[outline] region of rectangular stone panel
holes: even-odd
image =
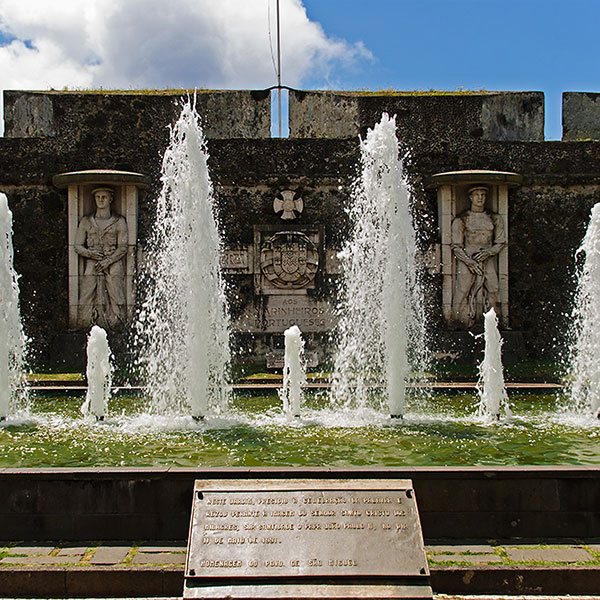
[[[263,302],[259,305],[250,304],[235,322],[234,326],[237,331],[252,333],[282,333],[293,325],[297,325],[302,332],[320,332],[329,331],[335,323],[333,307],[327,301],[317,300],[310,296],[304,295],[280,295],[278,296],[265,296]]]
[[[286,481],[196,481],[185,574],[186,578],[321,577],[407,577],[426,578],[429,574],[415,499],[410,481],[402,480],[312,481],[308,480]]]

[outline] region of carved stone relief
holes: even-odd
[[[149,186],[148,178],[138,173],[104,170],[89,170],[56,175],[53,179],[54,186],[68,189],[69,326],[73,329],[88,329],[93,323],[108,329],[121,329],[132,316],[135,303],[135,277],[137,258],[137,212],[139,192]]]
[[[495,171],[473,170],[441,173],[432,176],[431,186],[437,188],[438,210],[441,241],[442,311],[447,326],[459,329],[469,329],[483,322],[483,312],[494,306],[502,327],[509,327],[508,234],[508,188],[520,185],[522,177],[516,173]]]
[[[291,190],[286,190],[281,192],[279,196],[274,199],[273,208],[275,213],[281,213],[280,218],[283,220],[294,220],[303,212],[303,199],[300,197],[295,198],[295,192]]]
[[[263,242],[261,249],[261,271],[265,278],[275,287],[284,290],[306,288],[314,279],[319,263],[318,251],[314,243],[304,234],[300,232],[279,232]]]
[[[322,226],[305,227],[294,230],[278,231],[276,226],[265,226],[254,227],[254,261],[255,293],[264,295],[283,294],[306,294],[307,290],[315,288],[315,276],[323,261],[321,244],[323,237]]]
[[[470,203],[470,208],[452,220],[451,246],[455,260],[455,270],[452,306],[452,324],[462,328],[469,328],[481,320],[481,315],[494,307],[496,311],[499,297],[498,255],[506,246],[505,224],[502,216],[485,208],[488,190],[486,186],[476,186],[469,189],[467,193]]]

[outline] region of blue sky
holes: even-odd
[[[561,137],[561,96],[563,91],[600,91],[600,1],[594,0],[371,0],[305,0],[308,17],[321,23],[327,35],[342,38],[350,42],[361,40],[375,57],[369,64],[361,63],[355,70],[345,69],[332,76],[333,82],[345,88],[445,89],[530,90],[546,92],[546,138],[557,139]],[[309,88],[320,84],[307,78],[304,84]]]
[[[598,68],[600,56],[600,0],[281,0],[283,83],[303,89],[381,89],[418,90],[439,89],[534,90],[546,93],[546,135],[549,140],[561,138],[561,95],[563,91],[600,91]],[[117,88],[121,89],[178,87],[262,89],[275,83],[268,38],[269,16],[273,43],[275,39],[275,0],[52,0],[0,0],[0,89]]]

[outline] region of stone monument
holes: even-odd
[[[95,324],[110,330],[121,330],[133,314],[135,300],[135,277],[137,258],[137,211],[139,192],[148,186],[149,180],[141,174],[128,172],[101,170],[89,170],[56,175],[53,179],[54,186],[68,189],[69,326],[72,330],[86,329]]]
[[[266,355],[269,368],[277,368],[283,359],[283,331],[294,325],[298,326],[303,334],[307,334],[307,354],[309,365],[315,366],[324,359],[324,353],[314,336],[328,333],[334,325],[334,311],[331,299],[324,298],[322,292],[324,278],[336,274],[339,267],[334,259],[335,252],[326,250],[324,224],[317,222],[308,222],[305,211],[306,203],[298,191],[289,188],[273,192],[272,199],[264,204],[273,208],[260,222],[252,225],[252,243],[245,246],[228,246],[224,251],[221,263],[225,273],[241,281],[244,277],[254,293],[247,299],[243,308],[234,318],[234,327],[237,332],[254,336],[258,344],[265,344],[257,352]]]

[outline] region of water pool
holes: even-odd
[[[278,396],[237,395],[228,414],[198,422],[187,416],[148,414],[144,399],[119,395],[111,400],[106,421],[98,423],[80,414],[81,397],[32,398],[29,410],[10,417],[0,428],[0,467],[127,467],[174,466],[197,467],[258,466],[368,466],[563,465],[600,465],[600,420],[562,412],[557,407],[557,395],[513,394],[510,399],[513,416],[498,423],[475,416],[476,397],[472,394],[439,395],[423,398],[409,398],[408,410],[404,420],[393,420],[376,407],[358,412],[329,409],[325,400],[317,396],[308,398],[302,418],[290,420],[283,414]]]

